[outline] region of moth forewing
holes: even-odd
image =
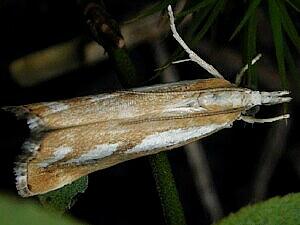
[[[197,91],[216,88],[225,88],[235,86],[223,79],[203,79],[205,80],[185,81],[170,84],[154,85],[154,86],[138,88],[126,91],[120,91],[112,93],[108,93],[84,97],[80,97],[62,101],[52,102],[46,102],[30,104],[16,107],[5,107],[6,110],[12,111],[19,117],[27,118],[29,127],[34,131],[38,131],[55,129],[59,129],[72,126],[77,126],[97,122],[111,120],[128,118],[140,116],[145,114],[145,107],[147,107],[148,102],[153,100],[157,96],[141,94],[144,93],[153,93],[159,95],[168,102],[170,98],[168,94],[162,95],[164,93],[171,93],[175,92],[182,93],[186,91]],[[153,112],[157,109],[154,105],[151,109],[151,105],[148,105],[148,112]],[[127,110],[129,105],[131,112]]]
[[[189,117],[165,118],[162,120],[149,120],[145,119],[140,121],[119,123],[120,121],[97,123],[57,130],[49,132],[43,137],[38,153],[34,159],[27,163],[28,185],[28,194],[31,195],[43,193],[56,189],[94,171],[106,168],[124,161],[170,149],[181,146],[192,141],[202,138],[223,128],[231,126],[232,122],[238,118],[241,112],[230,112],[224,114]]]

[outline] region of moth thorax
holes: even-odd
[[[217,106],[227,108],[237,108],[244,107],[248,109],[256,105],[261,105],[261,96],[259,92],[255,91],[247,90],[247,89],[242,91],[238,90],[229,90],[221,91],[213,93],[207,93],[203,94],[198,100],[200,106],[201,105],[204,107]]]
[[[250,108],[256,106],[262,105],[262,99],[261,95],[259,91],[250,91],[249,95],[248,96],[249,100],[248,98],[248,107]]]

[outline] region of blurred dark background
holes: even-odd
[[[25,104],[35,102],[56,100],[117,90],[122,87],[112,63],[106,57],[105,53],[93,43],[78,5],[76,1],[22,0],[0,1],[0,22],[1,26],[0,45],[0,106]],[[248,203],[294,192],[300,192],[300,158],[298,132],[299,116],[299,83],[289,78],[293,101],[286,109],[291,115],[291,119],[270,124],[247,124],[237,121],[231,129],[226,129],[201,140],[201,147],[205,154],[203,159],[207,165],[209,179],[213,185],[212,190],[198,189],[193,174],[183,148],[173,150],[168,153],[188,224],[211,224],[212,217],[203,200],[203,193],[213,191],[218,197],[223,216],[237,210]],[[70,211],[71,215],[91,224],[163,224],[163,215],[150,166],[146,158],[139,158],[89,175],[89,187]],[[168,21],[156,20],[157,26],[165,26],[160,33],[139,30],[149,36],[140,41],[130,37],[132,44],[128,45],[129,53],[137,69],[137,73],[148,78],[139,85],[147,85],[171,80],[166,78],[168,74],[176,74],[175,78],[180,80],[205,78],[209,77],[202,69],[191,63],[186,63],[175,66],[155,79],[147,81],[156,74],[154,70],[164,63],[179,45],[168,34]],[[196,52],[216,67],[228,80],[233,81],[235,75],[243,64],[242,59],[241,39],[237,37],[232,41],[228,41],[232,31],[241,18],[241,12],[228,16],[226,10],[213,28],[196,47]],[[29,134],[24,121],[17,122],[13,115],[1,112],[1,158],[0,167],[1,180],[0,191],[16,195],[13,169],[15,157],[20,151],[20,146]],[[268,23],[261,12],[261,20],[258,26],[258,51],[263,53],[263,58],[258,63],[258,90],[281,90],[272,43],[272,34]],[[104,2],[108,11],[116,21],[121,23],[132,18],[154,1],[126,1],[112,0]],[[283,113],[283,106],[262,108],[257,117],[269,117]],[[59,52],[47,57],[47,50],[59,45]],[[31,58],[27,56],[42,51],[46,54]],[[237,9],[243,7],[242,3],[237,3],[231,7]],[[56,58],[49,67],[45,66],[52,57]],[[299,71],[299,56],[295,61]],[[189,24],[187,20],[180,32]],[[60,61],[56,54],[67,62]],[[65,49],[66,44],[72,47]],[[157,19],[162,15],[158,12]]]

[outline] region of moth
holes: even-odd
[[[189,59],[199,64],[216,78],[205,79],[163,84],[104,94],[76,98],[54,102],[46,102],[17,106],[4,107],[4,109],[15,113],[18,118],[26,118],[32,136],[23,144],[23,152],[16,163],[15,172],[17,190],[21,196],[26,197],[44,193],[57,189],[76,180],[80,177],[131,159],[175,148],[205,137],[222,129],[231,127],[234,121],[241,120],[248,122],[271,122],[289,117],[289,114],[267,119],[258,119],[244,115],[248,110],[256,106],[278,104],[290,102],[289,91],[261,92],[239,87],[224,79],[217,70],[205,62],[191,50],[187,46],[176,31],[172,9],[168,8],[173,36],[179,42],[189,55]]]

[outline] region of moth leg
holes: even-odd
[[[261,119],[259,119],[254,117],[241,115],[239,119],[240,120],[242,120],[248,123],[268,123],[284,119],[287,119],[291,116],[288,114],[283,114],[285,115],[281,115],[276,117]]]
[[[241,82],[243,76],[247,70],[248,70],[249,66],[247,63],[240,71],[236,76],[235,83],[238,87]],[[251,64],[252,65],[253,65],[261,58],[262,54],[260,52],[256,57],[252,59]]]
[[[188,61],[193,61],[195,62],[207,71],[213,76],[217,78],[222,78],[224,79],[222,75],[211,65],[206,62],[202,59],[195,53],[191,50],[180,36],[177,31],[176,28],[174,21],[174,17],[171,5],[169,5],[168,8],[168,12],[170,19],[170,24],[171,30],[175,39],[183,48],[188,54],[190,59],[188,60],[180,60],[173,63],[178,63]]]

